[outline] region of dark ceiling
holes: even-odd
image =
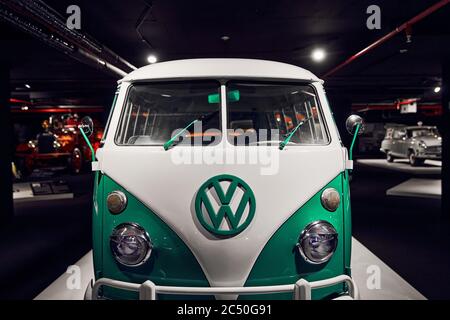
[[[321,76],[347,58],[432,5],[439,0],[341,1],[289,1],[285,0],[235,1],[153,1],[153,5],[139,29],[150,44],[143,43],[135,28],[137,21],[150,2],[141,0],[107,1],[45,0],[47,4],[64,16],[68,5],[77,4],[81,9],[81,32],[88,34],[137,67],[145,66],[147,54],[154,53],[162,61],[184,58],[203,57],[242,57],[267,59],[281,61],[304,67]],[[445,57],[450,57],[450,28],[447,21],[450,16],[450,4],[414,25],[412,32],[412,43],[406,44],[406,34],[400,34],[325,80],[328,91],[349,96],[353,101],[373,102],[401,98],[420,97],[426,100],[438,100],[439,96],[431,91],[440,81],[441,60]],[[81,63],[15,28],[0,20],[1,60],[10,61],[13,96],[32,99],[44,96],[72,99],[76,101],[105,101],[113,91],[117,77]],[[367,7],[375,3],[381,7],[381,30],[370,30],[366,27]],[[314,63],[309,56],[315,47],[324,48],[329,55],[323,63]],[[23,87],[25,83],[32,85],[30,91]],[[229,36],[229,41],[221,40],[222,36]]]

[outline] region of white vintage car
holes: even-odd
[[[191,297],[198,299],[311,299],[358,298],[357,288],[351,277],[351,216],[349,186],[349,171],[352,167],[351,157],[341,141],[320,79],[307,70],[284,63],[245,59],[194,59],[159,63],[136,70],[121,80],[102,143],[92,167],[96,170],[93,219],[93,246],[95,277],[87,290],[86,298],[133,299],[177,299]],[[362,127],[362,119],[352,115],[346,125],[355,138]]]
[[[381,144],[380,150],[386,154],[386,158],[388,162],[392,162],[397,158],[404,158],[408,159],[411,166],[415,166],[422,165],[426,159],[442,160],[442,138],[435,126],[399,126],[387,128],[385,137]]]

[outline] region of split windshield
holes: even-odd
[[[208,100],[209,96],[219,97],[220,87],[219,82],[213,81],[205,82],[180,82],[136,84],[129,89],[128,96],[124,108],[115,142],[124,145],[162,145],[172,138],[175,132],[184,128],[190,123],[203,115],[220,110],[220,99],[212,103]],[[206,145],[219,142],[221,138],[220,112],[216,112],[214,116],[204,121],[200,121],[194,126],[188,128],[180,138],[185,143],[189,141],[200,141],[201,144]]]
[[[222,140],[221,87],[219,82],[212,81],[188,82],[144,83],[132,85],[129,89],[116,136],[116,143],[120,145],[163,145],[168,148],[178,145],[215,145]],[[277,145],[289,136],[288,145],[320,145],[327,144],[329,140],[321,111],[314,88],[310,85],[256,82],[230,81],[226,84],[227,118],[226,125],[228,142],[234,145]]]
[[[311,85],[241,82],[228,82],[227,87],[228,92],[239,92],[240,99],[236,101],[231,101],[229,93],[227,96],[228,120],[227,128],[232,132],[228,136],[229,142],[235,145],[246,145],[257,144],[261,145],[278,143],[285,140],[288,135],[293,133],[289,141],[290,144],[303,144],[307,145],[324,144],[328,142],[324,123],[315,92]]]

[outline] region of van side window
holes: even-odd
[[[104,133],[100,142],[100,146],[102,146],[107,136],[107,134],[109,130],[111,119],[114,112],[115,107],[117,102],[118,95],[120,90],[120,86],[119,86],[114,96],[114,97],[109,114],[104,132]]]
[[[403,129],[399,129],[401,130],[395,130],[393,136],[394,139],[401,139],[406,135],[406,131]]]
[[[393,128],[387,128],[386,131],[385,139],[392,139],[394,130]]]

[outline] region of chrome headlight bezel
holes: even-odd
[[[334,188],[327,188],[322,192],[321,197],[321,203],[324,208],[329,211],[332,212],[336,211],[340,204],[340,195],[338,191]]]
[[[115,260],[121,264],[128,267],[137,267],[143,265],[150,257],[153,250],[153,244],[148,234],[145,229],[136,223],[130,222],[126,222],[120,224],[114,228],[110,236],[110,249]],[[124,228],[128,228],[134,230],[135,232],[134,236],[140,241],[140,244],[144,246],[143,251],[139,254],[139,258],[134,262],[130,262],[125,260],[117,251],[118,248],[116,244],[122,242],[116,238],[124,236],[123,232],[125,232]]]
[[[109,211],[113,214],[119,214],[125,210],[127,206],[127,198],[124,192],[117,190],[109,193],[106,200],[106,204]]]
[[[311,223],[306,226],[301,233],[299,239],[297,246],[300,254],[305,261],[311,264],[318,265],[327,262],[331,259],[335,252],[338,245],[338,233],[331,223],[323,220],[319,220]],[[315,233],[312,233],[313,229],[319,226],[323,226],[327,227],[329,231],[329,235],[334,237],[334,245],[327,255],[319,259],[312,257],[310,252],[307,252],[306,247],[305,249],[306,241]]]
[[[418,144],[419,148],[423,149],[427,149],[427,146],[425,142],[424,141],[420,141]]]

